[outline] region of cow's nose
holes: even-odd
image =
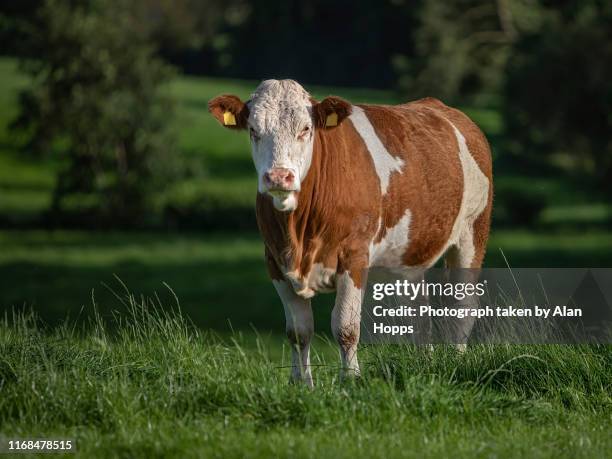
[[[288,191],[293,190],[295,177],[293,172],[289,169],[285,168],[272,168],[263,175],[264,181],[269,190],[273,190]]]

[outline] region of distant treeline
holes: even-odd
[[[110,215],[122,214],[130,221],[143,212],[154,189],[181,173],[171,153],[175,146],[168,130],[171,100],[163,101],[158,90],[172,76],[168,63],[187,73],[259,80],[267,78],[293,78],[305,84],[337,85],[392,89],[407,100],[431,95],[453,105],[490,107],[502,114],[503,128],[495,142],[498,164],[523,176],[546,169],[585,177],[608,196],[612,191],[612,2],[601,0],[413,0],[341,0],[337,1],[203,0],[26,0],[4,3],[0,8],[0,52],[20,57],[37,85],[21,94],[21,114],[16,124],[32,136],[27,151],[45,151],[53,141],[66,138],[71,165],[59,178],[53,208],[62,209],[64,198],[75,193],[101,195]]]
[[[134,0],[129,4],[140,12],[141,27],[149,29],[159,53],[187,73],[251,79],[292,78],[311,84],[353,86],[403,90],[416,96],[433,93],[452,100],[466,100],[483,92],[492,93],[499,92],[508,58],[520,51],[526,40],[535,45],[532,37],[545,34],[553,37],[555,28],[566,28],[579,23],[588,28],[607,28],[610,11],[606,1],[494,0],[385,0],[373,2],[368,0],[315,0],[306,2],[295,0],[279,2],[268,0]],[[19,55],[24,31],[18,20],[36,22],[37,10],[44,0],[23,0],[3,3],[0,10],[2,17],[1,52]],[[100,1],[96,0],[65,0],[76,8]]]

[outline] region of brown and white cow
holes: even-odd
[[[258,175],[257,220],[264,242],[268,271],[285,308],[287,334],[293,348],[292,379],[312,385],[309,348],[314,329],[310,298],[319,292],[337,291],[332,317],[332,330],[341,352],[343,375],[359,375],[357,352],[365,274],[368,267],[430,267],[444,255],[448,267],[480,267],[484,257],[489,230],[492,202],[492,175],[490,147],[483,133],[466,115],[432,98],[394,106],[352,104],[338,97],[328,97],[318,103],[300,84],[291,80],[268,80],[261,83],[246,103],[232,95],[220,95],[209,102],[209,111],[227,128],[249,130],[253,158]]]

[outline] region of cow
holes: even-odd
[[[287,334],[292,350],[291,381],[313,385],[309,353],[314,330],[311,298],[318,293],[336,291],[331,323],[333,335],[340,348],[342,378],[361,375],[356,351],[360,336],[361,306],[369,267],[428,269],[443,257],[448,268],[479,268],[483,262],[489,233],[493,191],[491,151],[483,132],[466,115],[434,98],[426,98],[399,105],[354,104],[333,95],[317,102],[298,82],[291,80],[266,80],[261,83],[246,103],[234,95],[221,95],[209,101],[209,111],[224,127],[248,131],[258,180],[256,216],[265,247],[265,259],[270,277],[284,307]]]

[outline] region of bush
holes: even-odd
[[[537,223],[541,213],[546,206],[545,199],[543,195],[535,190],[525,190],[517,188],[505,187],[499,187],[496,191],[494,220],[496,224],[515,226],[534,227]]]
[[[522,35],[516,44],[506,72],[504,115],[509,149],[515,154],[527,157],[546,157],[554,163],[579,176],[589,177],[605,192],[612,193],[612,143],[609,138],[612,127],[612,84],[609,76],[612,71],[612,29],[608,26],[612,20],[612,6],[608,2],[584,1],[580,2],[568,2],[561,7],[546,8],[541,27]]]
[[[155,56],[148,31],[134,4],[117,0],[65,1],[47,0],[41,8],[35,21],[30,23],[27,32],[25,68],[34,76],[35,85],[21,94],[21,113],[16,125],[31,132],[30,152],[47,152],[51,145],[67,158],[66,167],[58,174],[53,201],[53,212],[60,213],[70,206],[74,212],[76,199],[85,210],[112,217],[115,221],[135,223],[146,213],[155,190],[176,176],[178,172],[174,135],[167,127],[172,116],[172,101],[160,89],[172,74],[171,69]]]

